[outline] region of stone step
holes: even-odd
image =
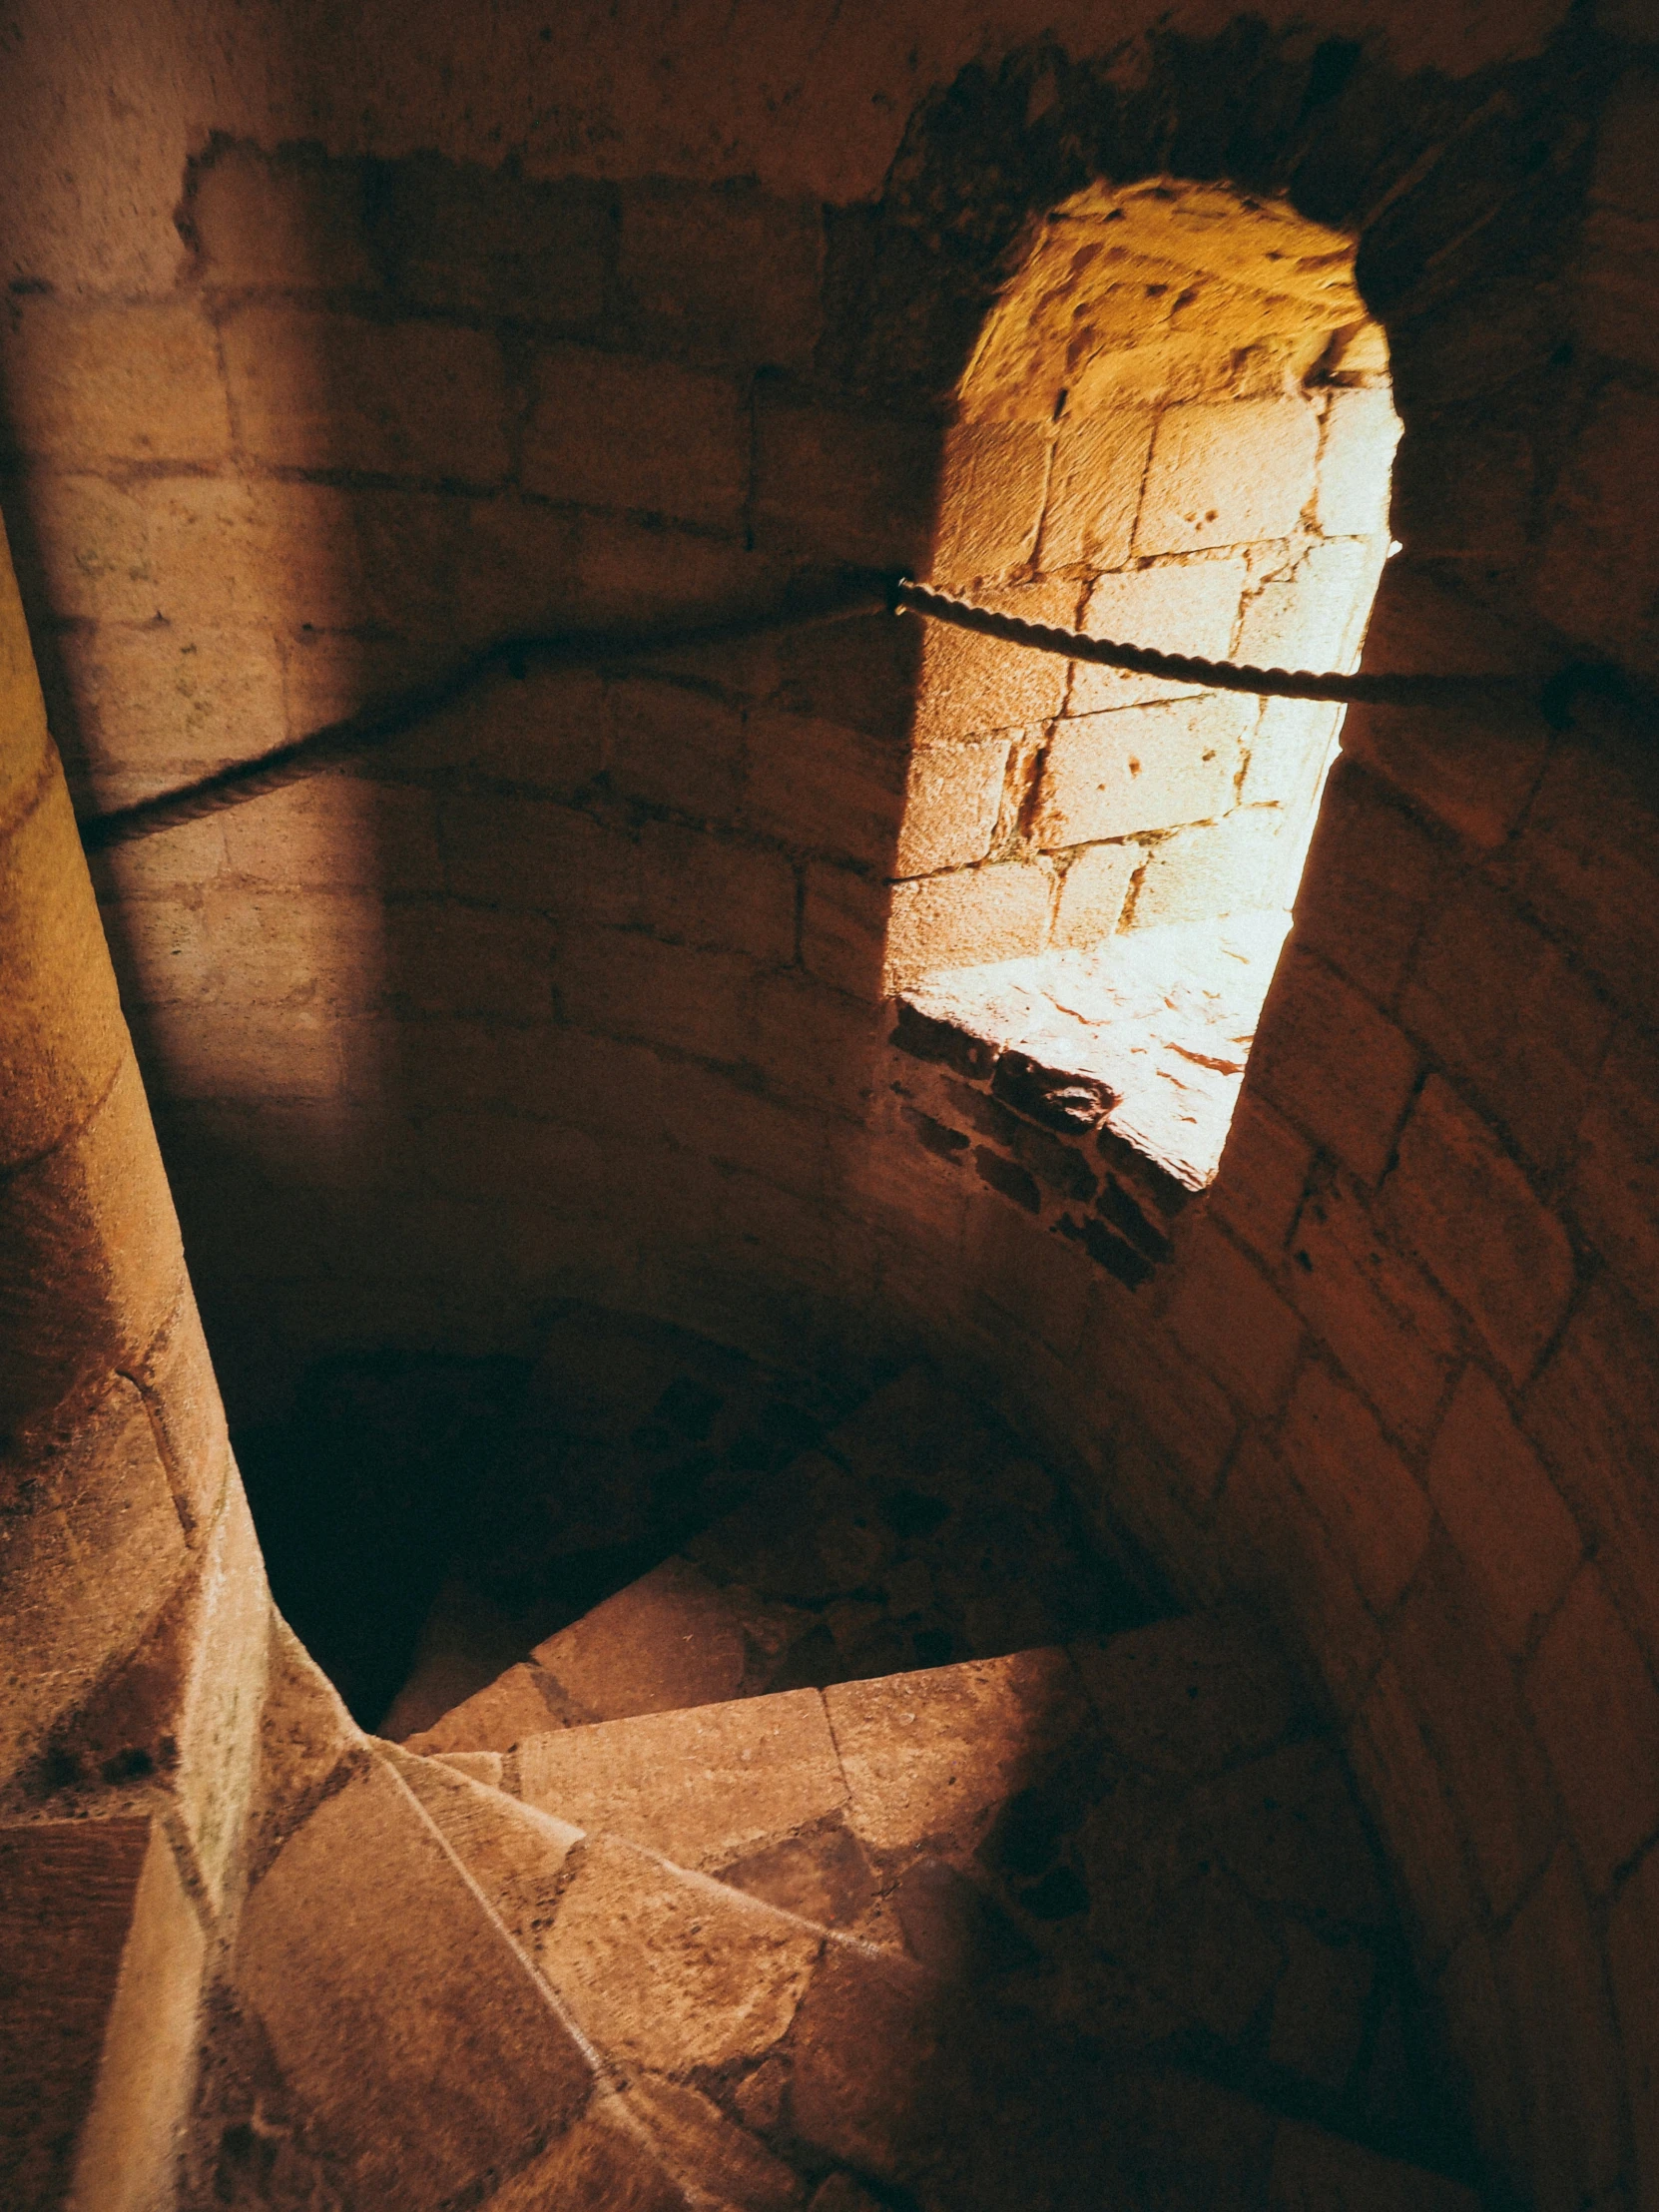
[[[994,1419],[920,1367],[886,1386],[750,1501],[687,1543],[682,1550],[536,1647],[525,1659],[406,1742],[417,1752],[504,1750],[528,1734],[878,1675],[1108,1631],[1148,1617],[1147,1602],[1067,1524],[1054,1481]]]
[[[435,1762],[387,1752],[548,1985],[558,2008],[585,2043],[602,2084],[576,2131],[489,2201],[493,2212],[528,2212],[543,2205],[716,2205],[753,2212],[868,2212],[867,2185],[905,2190],[928,2212],[1094,2212],[1100,2204],[1154,2201],[1174,2212],[1237,2206],[1239,2212],[1475,2212],[1467,2192],[1301,2122],[1283,2120],[1257,2101],[1169,2063],[1105,2061],[1089,2043],[965,1988],[960,1975],[817,1925],[617,1836],[576,1829]],[[618,2157],[616,2143],[648,2147],[678,2199],[628,2195],[592,2196],[582,2161]]]
[[[1336,1751],[1308,1726],[1283,1667],[1241,1616],[1164,1621],[1110,1640],[530,1735],[508,1754],[451,1755],[456,1768],[587,1829],[619,1836],[732,1888],[913,1961],[1128,2063],[1197,2062],[1273,2104],[1391,2145],[1432,2152],[1422,2105],[1432,2089],[1396,2059],[1416,2002],[1374,1854]]]

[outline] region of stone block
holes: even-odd
[[[550,1923],[567,1869],[584,1840],[578,1828],[522,1804],[502,1790],[500,1773],[489,1783],[458,1772],[453,1759],[431,1759],[393,1750],[385,1754],[388,1765],[420,1803],[436,1829],[523,1951],[534,1960],[543,1931]],[[498,1757],[492,1763],[499,1771],[504,1763]]]
[[[1652,394],[1613,382],[1603,387],[1554,488],[1549,527],[1533,583],[1534,605],[1560,634],[1628,667],[1650,670],[1659,662],[1659,629],[1652,611],[1659,591],[1659,523],[1638,489],[1659,465],[1659,406]]]
[[[798,884],[795,870],[781,853],[760,844],[718,837],[673,824],[649,823],[641,830],[639,853],[641,913],[646,926],[656,934],[690,945],[745,952],[761,960],[783,964],[792,961],[796,949]]]
[[[623,190],[616,274],[633,320],[649,344],[703,359],[743,366],[795,367],[810,364],[822,327],[820,280],[824,250],[822,209],[810,200],[785,200],[752,189],[735,191],[650,181]]]
[[[530,1965],[468,1880],[413,1796],[385,1763],[359,1767],[283,1843],[245,1907],[234,1967],[235,1986],[261,2019],[288,2086],[310,2111],[330,2150],[351,2176],[352,2198],[366,2209],[436,2205],[511,2163],[574,2118],[589,2093],[592,2062],[554,2008]]]
[[[884,957],[892,897],[891,885],[869,879],[853,870],[816,861],[807,862],[801,928],[801,959],[806,971],[832,987],[866,1001],[879,1001],[884,995]]]
[[[1056,655],[991,640],[921,618],[912,736],[917,747],[960,743],[997,732],[1035,734],[1037,726],[1060,713],[1066,697],[1067,663]],[[1075,628],[1081,585],[1065,579],[1041,579],[1031,583],[987,587],[975,594],[976,603],[1033,622],[1070,631]]]
[[[692,2186],[744,2212],[796,2212],[806,2193],[799,2177],[699,2091],[652,2073],[641,2073],[630,2082],[626,2093],[629,2110],[648,2138],[656,2143],[668,2171],[687,2177]]]
[[[1322,1523],[1309,1513],[1285,1470],[1258,1438],[1248,1433],[1228,1471],[1218,1514],[1218,1539],[1236,1586],[1263,1605],[1341,1715],[1352,1712],[1367,1690],[1382,1657],[1382,1638],[1348,1567],[1339,1556]]]
[[[693,524],[677,527],[656,511],[562,507],[571,520],[577,556],[572,590],[561,610],[560,625],[631,628],[700,624],[744,606],[770,607],[782,595],[788,568],[778,553],[750,548],[743,534]],[[726,684],[733,674],[737,646],[687,648],[660,664],[667,673],[692,673],[695,679]],[[668,477],[677,480],[677,463],[673,455],[665,466]],[[696,470],[690,472],[692,496],[698,496]]]
[[[1101,1644],[1074,1646],[1071,1654],[1108,1738],[1119,1754],[1147,1771],[1193,1781],[1276,1747],[1291,1731],[1299,1710],[1296,1686],[1282,1661],[1241,1608],[1228,1613],[1191,1615],[1118,1634]]]
[[[1369,615],[1383,551],[1382,540],[1338,539],[1322,541],[1293,540],[1288,546],[1259,548],[1253,555],[1236,638],[1236,658],[1251,665],[1330,670],[1352,667]]]
[[[1316,1154],[1311,1144],[1256,1094],[1247,1081],[1234,1112],[1221,1162],[1207,1201],[1208,1212],[1225,1223],[1246,1247],[1274,1266],[1298,1218]]]
[[[1218,821],[1177,830],[1152,846],[1137,890],[1131,922],[1134,928],[1200,922],[1235,913],[1282,912],[1290,905],[1303,858],[1302,834],[1306,826],[1278,806],[1238,808]]]
[[[1492,1620],[1510,1653],[1518,1655],[1530,1644],[1536,1626],[1553,1612],[1580,1560],[1584,1540],[1565,1503],[1513,1421],[1501,1394],[1479,1368],[1466,1368],[1440,1424],[1426,1465],[1425,1480],[1435,1508],[1485,1599]]]
[[[903,817],[907,761],[895,745],[843,725],[764,712],[752,715],[748,723],[743,818],[746,825],[793,847],[862,863],[884,874],[890,873]]]
[[[847,1787],[850,1825],[867,1847],[878,1854],[929,1850],[951,1859],[967,1859],[978,1849],[1007,1799],[1031,1782],[1068,1743],[1087,1708],[1076,1672],[1064,1651],[1052,1649],[829,1688],[823,1697]]]
[[[1408,1040],[1369,1002],[1317,958],[1301,950],[1294,937],[1278,967],[1264,1008],[1251,1061],[1252,1078],[1271,1104],[1333,1151],[1363,1182],[1376,1184],[1388,1164],[1398,1126],[1415,1087],[1420,1062]]]
[[[1269,700],[1263,703],[1260,718],[1246,740],[1246,769],[1238,791],[1244,804],[1280,804],[1306,818],[1316,811],[1329,769],[1335,765],[1342,711],[1316,702]]]
[[[504,492],[470,499],[458,495],[447,502],[455,516],[451,570],[452,614],[448,629],[465,647],[510,636],[556,633],[570,625],[579,599],[584,544],[580,518],[565,509]],[[597,671],[535,667],[531,662],[523,678],[506,676],[513,697],[522,702],[560,694],[567,696],[585,684],[600,689]],[[522,748],[515,755],[510,781],[527,781],[518,771]],[[411,749],[405,739],[398,746],[399,761],[411,759]],[[459,706],[462,716],[472,710],[469,701]]]
[[[537,1646],[533,1658],[592,1719],[614,1719],[719,1703],[741,1694],[747,1662],[741,1616],[733,1601],[695,1567],[670,1559]]]
[[[32,542],[17,543],[11,550],[19,582],[36,620],[53,615],[97,621],[148,622],[158,612],[150,560],[149,529],[150,484],[118,485],[99,475],[69,471],[31,474],[29,502]],[[202,479],[185,480],[200,490]]]
[[[1460,1305],[1501,1368],[1516,1382],[1524,1382],[1563,1316],[1575,1282],[1574,1257],[1562,1226],[1540,1203],[1489,1127],[1468,1109],[1444,1080],[1431,1075],[1401,1135],[1387,1193],[1389,1211],[1409,1247],[1444,1291]]]
[[[1125,1331],[1121,1319],[1116,1317],[1096,1323],[1090,1334],[1102,1366],[1115,1371],[1123,1393],[1167,1462],[1158,1477],[1167,1486],[1171,1470],[1192,1499],[1210,1505],[1238,1432],[1238,1416],[1227,1394],[1189,1358],[1177,1340],[1160,1323],[1147,1326],[1133,1341],[1133,1355],[1124,1359]]]
[[[1448,859],[1427,832],[1393,801],[1387,789],[1357,764],[1342,759],[1328,782],[1296,899],[1297,943],[1342,973],[1379,1006],[1391,1008],[1403,981],[1419,934],[1451,881]]]
[[[0,998],[0,1162],[8,1168],[42,1156],[93,1113],[131,1051],[68,793],[55,761],[42,760],[32,795],[12,818],[0,845],[0,926],[7,948],[6,987]]]
[[[0,1277],[8,1320],[0,1350],[0,1433],[21,1441],[42,1418],[75,1420],[75,1400],[103,1394],[112,1375],[127,1371],[147,1353],[179,1304],[185,1278],[179,1231],[136,1064],[129,1058],[118,1067],[107,1094],[82,1125],[44,1156],[15,1170],[0,1186],[0,1218],[6,1263]]]
[[[259,1714],[267,1685],[271,1614],[270,1595],[251,1518],[239,1484],[211,1526],[201,1532],[192,1565],[137,1648],[122,1657],[75,1713],[52,1732],[51,1759],[59,1774],[88,1785],[96,1774],[108,1783],[147,1778],[172,1798],[175,1819],[194,1856],[193,1875],[210,1911],[222,1912],[242,1846],[253,1786]]]
[[[363,579],[350,495],[331,487],[292,483],[249,483],[229,479],[161,477],[133,486],[133,514],[84,509],[67,550],[75,560],[88,559],[100,582],[96,598],[117,616],[116,579],[127,585],[128,620],[151,621],[159,615],[182,628],[351,628],[363,620]]]
[[[202,1101],[245,1106],[255,1103],[274,1115],[305,1103],[325,1107],[338,1100],[345,1083],[340,1032],[343,1017],[328,1009],[287,1008],[276,1031],[267,1007],[244,1010],[218,1003],[209,1008],[189,1002],[144,1009],[147,1046],[168,1069],[167,1110]]]
[[[818,1691],[799,1691],[654,1714],[529,1738],[518,1748],[518,1787],[525,1800],[581,1827],[623,1837],[697,1871],[716,1872],[836,1813],[848,1794]]]
[[[1055,725],[1044,756],[1032,832],[1039,843],[1052,849],[1213,820],[1232,805],[1242,761],[1241,747],[1255,715],[1249,705],[1236,699],[1211,696],[1072,718]]]
[[[1025,567],[1034,551],[1042,508],[1048,458],[1046,442],[1040,430],[1027,424],[966,422],[949,429],[945,434],[938,497],[939,526],[927,579],[947,589],[966,590]]]
[[[1568,1852],[1559,1851],[1495,1947],[1498,1979],[1512,2015],[1518,2021],[1527,2168],[1539,2212],[1563,2212],[1612,2189],[1622,2165],[1624,2122],[1620,2089],[1620,2058],[1608,2001],[1602,1947]]]
[[[614,1158],[594,1136],[560,1121],[501,1114],[439,1113],[424,1119],[403,1157],[421,1191],[456,1200],[522,1204],[571,1219],[581,1214]]]
[[[1628,1034],[1618,1038],[1601,1064],[1579,1131],[1570,1184],[1571,1212],[1630,1295],[1652,1310],[1659,1306],[1655,1272],[1659,1265],[1659,1058],[1645,1041]]]
[[[974,745],[939,745],[916,751],[910,759],[897,848],[890,862],[890,873],[899,876],[915,876],[983,861],[990,851],[1002,804],[1010,747],[1004,738]]]
[[[591,1837],[560,1899],[557,1917],[543,1940],[542,1969],[583,2032],[615,2061],[674,2074],[762,2058],[788,2033],[825,1942],[822,1932],[709,1879],[672,1867],[642,1850],[610,1837]]]
[[[540,1734],[557,1724],[558,1716],[540,1688],[541,1669],[515,1664],[494,1681],[445,1713],[432,1727],[409,1735],[405,1740],[407,1749],[420,1755],[464,1754],[500,1754],[512,1750],[524,1738]]]
[[[1293,534],[1313,494],[1320,433],[1318,413],[1303,400],[1289,398],[1181,405],[1167,409],[1159,417],[1135,531],[1135,551],[1143,555],[1236,545]]]
[[[1604,1897],[1620,1872],[1659,1829],[1659,1698],[1638,1648],[1613,1607],[1603,1577],[1588,1563],[1578,1573],[1557,1613],[1545,1629],[1526,1670],[1526,1694],[1558,1782],[1578,1856],[1592,1896]]]
[[[1470,1845],[1479,1885],[1494,1915],[1506,1915],[1541,1868],[1555,1844],[1554,1791],[1507,1657],[1490,1628],[1478,1591],[1444,1541],[1431,1547],[1421,1574],[1398,1611],[1388,1645],[1407,1702],[1432,1752]]]
[[[95,632],[74,632],[59,642],[60,661],[71,714],[76,766],[104,804],[118,804],[281,744],[287,734],[283,714],[282,664],[276,640],[254,629],[177,630],[168,624],[131,628],[102,625]]]
[[[854,414],[785,402],[762,405],[757,416],[756,522],[762,544],[808,551],[815,557],[917,572],[926,562],[931,539],[940,451],[940,429],[929,420]]]
[[[1015,958],[1042,951],[1047,939],[1057,879],[1044,863],[1008,862],[956,870],[894,885],[887,948],[887,991],[906,989],[930,972]]]
[[[809,1109],[862,1118],[873,1090],[881,1036],[876,1009],[854,1002],[812,977],[785,972],[761,977],[748,1050],[751,1060],[762,1069],[768,1088],[784,1101]]]
[[[44,295],[21,300],[0,344],[7,386],[11,438],[20,452],[85,468],[91,461],[166,462],[212,466],[231,456],[231,426],[213,326],[191,305],[84,306]]]
[[[1151,409],[1128,409],[1102,414],[1066,417],[1055,444],[1038,557],[1044,571],[1082,568],[1096,572],[1124,568],[1130,559],[1134,524],[1156,419]]]
[[[664,2168],[647,2138],[634,2122],[622,2096],[599,2091],[584,2111],[550,2146],[487,2198],[487,2212],[685,2212],[686,2198],[681,2186]]]
[[[1474,1920],[1475,1894],[1464,1836],[1443,1775],[1392,1663],[1384,1660],[1349,1725],[1345,1742],[1358,1787],[1371,1810],[1405,1893],[1416,1954],[1430,1965],[1450,1952]]]
[[[734,706],[688,687],[648,681],[618,683],[596,711],[604,734],[604,765],[620,792],[704,821],[731,821],[739,805],[745,758],[744,715]]]
[[[115,2212],[147,2212],[170,2195],[180,2136],[194,2087],[198,1998],[204,1950],[203,1934],[160,1826],[147,1816],[120,1816],[89,1822],[43,1822],[0,1830],[0,1912],[5,1964],[0,1970],[0,2182],[17,2212],[74,2202]]]
[[[252,145],[221,145],[194,173],[188,216],[202,277],[211,287],[232,289],[322,290],[377,288],[363,234],[363,174],[355,164],[328,162],[300,154],[269,156]]]
[[[882,2180],[913,2172],[937,2145],[938,2099],[949,2094],[948,2061],[943,2055],[944,2007],[938,1983],[906,1959],[861,1957],[848,1945],[831,1944],[801,2008],[795,2038],[789,2110],[795,2132],[816,2148]],[[870,2052],[880,2051],[880,2065],[870,2065]]]
[[[283,306],[252,306],[235,313],[224,327],[227,371],[243,439],[256,458],[282,468],[342,470],[490,483],[505,475],[508,463],[504,424],[506,394],[500,353],[493,336],[452,325],[409,321],[383,323]]]
[[[1293,1263],[1285,1278],[1293,1302],[1382,1417],[1388,1431],[1414,1449],[1428,1439],[1441,1405],[1461,1342],[1457,1322],[1438,1292],[1411,1262],[1397,1253],[1374,1219],[1361,1194],[1345,1183],[1333,1180],[1312,1190],[1302,1208],[1289,1246]]]
[[[536,397],[525,440],[521,477],[526,489],[564,503],[654,514],[713,528],[737,527],[749,487],[749,442],[740,388],[728,378],[661,361],[561,345],[543,352],[536,363]]]
[[[1316,519],[1326,537],[1382,537],[1387,532],[1391,465],[1401,426],[1386,388],[1333,390],[1326,400],[1320,453]]]
[[[1430,906],[1399,1004],[1399,1016],[1449,1076],[1466,1086],[1492,1120],[1508,1133],[1524,1160],[1546,1174],[1558,1163],[1580,1118],[1610,1033],[1613,1016],[1604,1001],[1551,943],[1516,912],[1511,902],[1476,878],[1468,878]]]
[[[1016,1215],[1002,1208],[969,1203],[964,1230],[964,1252],[979,1294],[998,1317],[996,1326],[1009,1341],[1010,1356],[1023,1364],[1028,1355],[1021,1346],[1046,1347],[1056,1360],[1067,1365],[1075,1358],[1097,1278],[1089,1257],[1073,1243],[1036,1234]],[[1045,1202],[1041,1186],[1024,1168],[982,1147],[974,1148],[973,1167],[980,1180],[1030,1216],[1041,1215]],[[1132,1262],[1140,1257],[1124,1247],[1125,1258]]]
[[[1659,959],[1659,823],[1645,777],[1591,744],[1561,748],[1544,770],[1515,847],[1510,881],[1544,926],[1615,998],[1649,1027],[1659,1018],[1659,984],[1654,978]],[[1593,719],[1593,705],[1582,712]]]
[[[1380,1865],[1365,1833],[1342,1760],[1330,1746],[1316,1740],[1285,1745],[1201,1785],[1188,1802],[1195,1819],[1211,1836],[1248,1896],[1263,1905],[1296,1911],[1334,1931],[1371,1932],[1386,1926],[1387,1912]]]
[[[1239,1249],[1215,1227],[1203,1223],[1188,1242],[1168,1309],[1168,1326],[1187,1351],[1248,1409],[1265,1417],[1276,1412],[1288,1389],[1303,1342],[1303,1323]]]
[[[642,906],[641,855],[638,840],[576,810],[547,800],[517,796],[456,794],[438,801],[437,830],[444,885],[454,897],[508,911],[540,911],[591,925],[625,927],[639,920]]]
[[[442,881],[430,798],[420,790],[372,784],[357,778],[330,776],[298,783],[252,800],[226,815],[223,830],[227,870],[251,888],[431,892]]]
[[[1431,1517],[1428,1500],[1363,1400],[1319,1363],[1308,1363],[1299,1376],[1281,1426],[1279,1449],[1314,1512],[1324,1520],[1366,1598],[1379,1615],[1389,1613],[1416,1569],[1427,1543]]]
[[[1354,705],[1345,714],[1342,736],[1344,755],[1374,771],[1431,824],[1440,824],[1481,852],[1501,846],[1532,801],[1551,740],[1542,716],[1516,699],[1499,697],[1487,703],[1437,707],[1428,715],[1392,707]],[[1541,676],[1535,637],[1497,620],[1491,611],[1439,571],[1415,566],[1407,553],[1385,564],[1366,638],[1365,670],[1377,673],[1434,670],[1452,673]],[[1462,454],[1443,476],[1462,490]]]
[[[602,314],[615,223],[605,189],[583,180],[552,182],[421,154],[382,166],[377,177],[372,242],[399,294],[424,306],[503,316],[513,321],[573,327],[591,323]]]
[[[1644,2178],[1659,2169],[1659,2018],[1651,1999],[1659,1971],[1659,1853],[1650,1850],[1614,1900],[1608,1924],[1606,1947],[1618,2033],[1623,2049],[1638,2174]]]
[[[490,1001],[489,1010],[502,1011],[499,986],[491,993],[487,973],[455,973],[455,956],[465,947],[486,956],[486,932],[474,924],[492,917],[423,908],[388,918],[377,899],[363,892],[269,889],[252,897],[226,880],[196,897],[149,901],[144,931],[121,948],[124,987],[139,1004],[210,1006],[240,994],[244,1005],[369,1009],[385,998],[392,963],[388,937],[401,949],[425,951],[432,962],[428,972],[410,977],[410,997],[439,1008],[447,988],[464,993],[458,1011]]]
[[[1250,575],[1245,559],[1211,559],[1165,563],[1096,577],[1088,589],[1081,626],[1093,637],[1210,659],[1228,659]],[[1202,689],[1196,681],[1153,678],[1084,663],[1074,663],[1067,710],[1078,715],[1188,696]]]
[[[1145,848],[1132,843],[1090,845],[1075,853],[1063,876],[1051,941],[1056,947],[1086,950],[1097,948],[1116,933],[1134,877],[1145,859]]]
[[[716,1062],[736,1063],[752,1055],[755,965],[742,955],[664,943],[629,931],[595,931],[591,936],[565,938],[552,965],[552,976],[563,1017],[580,1028],[670,1046]]]

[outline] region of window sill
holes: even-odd
[[[1057,1233],[1078,1242],[1107,1270],[1134,1288],[1169,1256],[1172,1221],[1216,1175],[1263,1001],[1290,922],[1282,911],[1131,931],[1090,952],[1065,951],[936,974],[900,995],[892,1043],[919,1067],[895,1084],[905,1119],[925,1149],[963,1165]]]

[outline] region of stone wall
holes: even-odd
[[[544,1301],[573,1288],[774,1354],[872,1361],[917,1338],[995,1378],[1070,1450],[1101,1524],[1132,1528],[1193,1597],[1242,1588],[1279,1620],[1344,1725],[1499,2166],[1540,2207],[1652,2205],[1659,2182],[1659,1752],[1654,1124],[1659,816],[1635,708],[1587,698],[1565,730],[1532,715],[1353,713],[1220,1179],[1174,1223],[1170,1264],[1134,1290],[969,1167],[897,1130],[884,923],[914,758],[915,627],[882,620],[622,680],[511,682],[402,751],[107,862],[106,908],[220,1360],[244,1405],[270,1397],[311,1349],[357,1343],[491,1350],[532,1346]],[[1059,24],[1073,60],[1021,12],[831,27],[791,8],[703,48],[668,26],[571,38],[556,96],[527,18],[475,37],[365,16],[341,50],[319,24],[206,15],[128,60],[140,124],[103,97],[126,33],[26,40],[5,376],[15,462],[4,490],[59,732],[82,792],[113,800],[306,727],[495,628],[762,598],[800,563],[927,561],[953,391],[1030,232],[1096,176],[1225,181],[1359,239],[1358,285],[1387,334],[1404,443],[1367,666],[1539,670],[1561,652],[1653,677],[1659,550],[1646,488],[1659,448],[1651,332],[1653,27],[1632,0],[1608,0],[1551,39],[1559,9],[1332,15],[1324,41],[1193,14],[1186,38]]]
[[[958,386],[960,417],[944,446],[932,581],[1026,619],[1199,656],[1324,669],[1351,665],[1386,548],[1386,487],[1396,425],[1387,394],[1386,345],[1352,283],[1352,244],[1338,233],[1226,192],[1153,184],[1126,191],[1090,188],[1049,213],[990,313]],[[1260,701],[1063,661],[936,629],[923,641],[912,760],[886,938],[888,984],[901,990],[932,970],[1098,945],[1116,931],[1289,905],[1340,714],[1314,704]]]

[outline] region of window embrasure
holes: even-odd
[[[1387,489],[1396,436],[1384,338],[1355,289],[1353,242],[1273,204],[1217,187],[1153,181],[1122,190],[1093,186],[1050,215],[989,318],[960,384],[939,504],[932,581],[1041,621],[1207,657],[1316,668],[1354,667],[1387,544]],[[911,1036],[942,1031],[1082,1083],[1106,1109],[1106,1135],[1138,1153],[1172,1194],[1202,1188],[1215,1174],[1263,997],[1282,943],[1341,721],[1341,708],[1224,695],[1059,660],[928,628],[888,944],[888,984],[903,997]]]

